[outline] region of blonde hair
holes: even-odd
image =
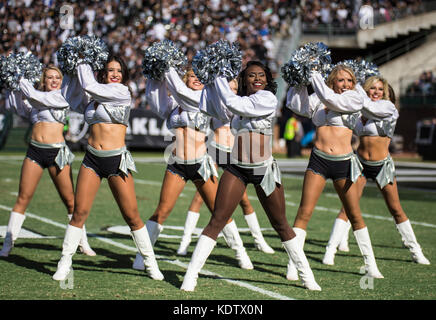
[[[354,73],[352,69],[344,65],[339,65],[335,66],[329,75],[326,81],[327,86],[332,89],[333,88],[333,84],[336,79],[339,72],[340,71],[344,71],[350,74],[352,78],[353,86],[352,90],[353,89],[355,88],[357,81]]]
[[[195,76],[195,74],[192,68],[191,68],[187,70],[182,79],[185,84],[187,85],[189,76],[192,74],[194,74]]]
[[[54,70],[57,71],[61,78],[61,82],[63,78],[63,75],[60,69],[53,65],[50,65],[44,68],[41,76],[39,85],[39,89],[43,91],[46,91],[45,84],[44,85],[46,78],[46,72],[50,70]]]
[[[368,94],[371,87],[372,86],[377,82],[379,81],[382,82],[383,86],[383,95],[382,99],[385,100],[390,100],[389,90],[389,86],[387,80],[379,76],[370,76],[365,82],[363,86],[363,88],[367,94]]]

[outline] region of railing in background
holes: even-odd
[[[327,35],[327,37],[332,37],[336,35],[352,35],[356,34],[359,29],[358,15],[354,14],[353,21],[350,23],[353,25],[344,26],[346,25],[341,26],[330,23],[331,24],[326,24],[322,23],[315,25],[311,25],[304,21],[302,25],[304,35],[305,34],[318,34]],[[389,18],[383,15],[378,11],[374,11],[373,21],[373,25],[376,26],[384,23],[396,21],[405,18],[409,16],[432,11],[436,11],[436,1],[423,1],[419,6],[415,7],[407,6],[409,7],[398,9],[393,9]],[[355,12],[359,12],[356,9]]]
[[[412,36],[389,47],[381,51],[380,51],[373,55],[368,55],[365,59],[374,63],[379,66],[421,45],[426,41],[427,37],[431,32],[430,30],[426,30],[422,32]]]
[[[425,106],[432,107],[436,108],[436,95],[415,95],[405,94],[407,95],[402,95],[400,98],[400,104],[401,108],[413,108],[418,106],[422,107]]]

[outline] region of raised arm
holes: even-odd
[[[361,110],[363,106],[363,97],[355,90],[348,90],[341,94],[336,93],[330,88],[326,84],[322,76],[317,72],[312,72],[311,77],[311,83],[313,87],[316,94],[324,105],[330,110],[342,113],[353,113]]]
[[[79,113],[83,113],[86,107],[90,101],[89,97],[83,89],[79,82],[77,76],[70,75],[66,74],[63,79],[61,89],[61,93],[70,106],[71,110]]]
[[[131,95],[128,87],[122,84],[118,83],[101,84],[96,81],[94,74],[90,66],[87,64],[82,63],[77,66],[77,71],[79,82],[83,89],[90,95],[92,99],[100,103],[116,104],[127,105],[131,105]]]
[[[307,86],[298,86],[296,87],[290,87],[287,93],[286,107],[290,109],[295,113],[303,117],[312,118],[313,112],[316,105],[313,100],[313,97],[308,95]]]
[[[13,112],[24,118],[28,118],[32,109],[32,107],[30,103],[25,99],[23,99],[23,95],[21,91],[17,90],[13,90],[15,91],[7,91],[6,94],[5,109],[9,111]]]
[[[170,67],[168,72],[165,73],[165,79],[168,85],[168,89],[173,97],[181,108],[187,111],[199,111],[198,107],[200,102],[201,94],[202,90],[193,90],[187,87],[178,74],[174,68]]]
[[[43,108],[59,108],[61,109],[69,107],[68,103],[62,95],[60,90],[51,91],[47,92],[36,90],[32,84],[26,79],[22,78],[19,83],[20,89],[32,105],[33,107],[38,109]]]
[[[227,108],[234,114],[246,117],[257,117],[266,116],[276,112],[278,101],[274,94],[265,90],[261,90],[256,93],[249,96],[240,97],[233,92],[232,91],[226,78],[221,76],[215,80],[215,84],[220,97]]]
[[[205,85],[203,89],[199,106],[200,111],[211,117],[218,119],[222,121],[226,122],[230,121],[233,115],[227,108],[220,98],[214,83]]]
[[[146,99],[152,111],[161,118],[166,119],[174,108],[178,106],[174,99],[168,96],[168,92],[165,81],[159,81],[151,79],[147,79],[146,84],[146,89],[145,96],[146,94]]]
[[[391,118],[398,119],[398,112],[395,106],[392,102],[388,100],[384,100],[372,101],[368,96],[364,89],[358,84],[356,87],[356,89],[362,96],[364,100],[362,114],[365,118],[375,120],[381,120],[387,118]]]

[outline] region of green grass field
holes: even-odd
[[[403,247],[398,233],[379,192],[372,185],[366,188],[361,205],[370,233],[379,268],[386,278],[367,281],[360,272],[363,260],[354,238],[350,231],[350,253],[338,252],[334,266],[325,266],[321,262],[333,222],[340,207],[340,203],[329,181],[309,224],[306,243],[304,248],[316,278],[322,288],[322,292],[313,292],[303,289],[299,281],[288,281],[285,277],[288,258],[276,233],[272,230],[264,212],[256,199],[253,187],[249,185],[248,192],[257,213],[266,241],[277,251],[272,255],[265,254],[255,249],[240,208],[233,215],[255,269],[250,271],[243,270],[238,267],[233,251],[227,247],[221,237],[204,267],[195,292],[187,293],[179,290],[183,277],[197,238],[191,244],[188,257],[181,257],[176,255],[188,207],[195,191],[192,183],[188,183],[155,246],[159,266],[165,277],[165,281],[153,281],[145,273],[131,269],[135,253],[134,243],[129,235],[107,231],[109,227],[125,225],[105,179],[101,186],[86,224],[91,245],[98,255],[92,258],[78,253],[73,257],[74,281],[68,288],[51,279],[59,259],[67,220],[66,211],[46,171],[27,212],[23,228],[46,237],[36,238],[19,238],[9,257],[0,259],[0,300],[50,300],[54,299],[99,300],[273,300],[290,299],[307,300],[435,300],[436,296],[436,192],[399,188],[402,205],[411,221],[418,240],[432,265],[426,266],[413,263],[409,251]],[[144,222],[148,219],[157,205],[165,166],[162,162],[148,163],[142,160],[149,154],[134,152],[138,172],[134,175],[139,209]],[[6,226],[17,195],[20,170],[24,153],[0,152],[0,226]],[[287,218],[292,226],[301,194],[302,178],[283,177],[287,204]],[[211,216],[204,206],[197,227],[204,227]],[[84,153],[76,153],[73,171],[75,180]]]

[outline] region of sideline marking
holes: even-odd
[[[201,270],[200,274],[208,275],[235,285],[246,288],[255,292],[260,293],[273,298],[280,300],[296,300],[292,298],[278,294],[278,293],[270,291],[239,281],[227,278],[215,273],[205,270]],[[137,252],[137,248],[126,245],[104,237],[98,236],[94,234],[88,233],[88,236],[95,238],[101,241],[119,248],[134,252]],[[26,211],[26,216],[61,228],[66,229],[67,225],[59,223],[47,218],[41,217],[35,214]],[[156,255],[156,258],[164,261],[171,264],[182,267],[186,269],[188,266],[188,264],[184,263],[177,259],[175,260],[171,260],[164,256]],[[11,211],[13,209],[11,208],[0,204],[0,208],[7,211]]]
[[[53,239],[58,237],[52,236],[45,236],[41,234],[28,230],[22,227],[18,235],[19,240],[20,239]],[[1,226],[0,224],[0,237],[5,238],[6,236],[7,230],[7,226]]]
[[[392,222],[394,217],[390,216],[383,216],[370,214],[362,212],[362,216],[365,218],[368,218]],[[156,186],[161,186],[163,182],[134,178],[135,183]],[[336,214],[339,213],[339,209],[328,208],[321,206],[316,206],[314,210],[321,211],[326,211],[331,212]],[[423,226],[432,228],[436,228],[436,225],[428,223],[412,221],[410,220],[411,224]],[[285,204],[292,207],[298,207],[297,203],[290,201],[285,201]],[[196,188],[188,185],[187,184],[183,190],[192,191],[196,192]],[[258,200],[256,196],[248,196],[249,200],[253,200],[257,201]],[[74,169],[73,172],[77,174],[78,170]],[[286,193],[285,196],[286,198]]]

